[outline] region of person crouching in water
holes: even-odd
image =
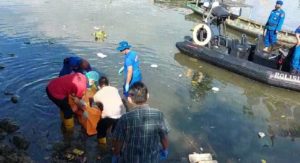
[[[78,72],[84,74],[92,70],[89,62],[86,60],[82,58],[78,57],[67,57],[69,58],[65,58],[63,63],[63,67],[60,72],[59,75],[59,77],[69,74]]]
[[[100,89],[94,96],[94,101],[99,107],[100,109],[102,105],[102,116],[101,114],[102,119],[98,122],[97,127],[97,137],[99,144],[106,144],[106,136],[107,130],[111,127],[112,127],[111,131],[112,133],[118,120],[126,111],[124,106],[120,95],[119,94],[118,89],[109,85],[109,82],[107,78],[103,76],[103,77],[100,78],[98,84],[99,82]]]
[[[117,163],[118,161],[122,162],[131,163],[135,162],[144,163],[156,163],[167,158],[168,154],[168,140],[167,135],[169,130],[166,123],[163,113],[157,109],[150,108],[146,103],[149,97],[147,87],[141,82],[136,82],[130,87],[129,91],[128,102],[132,104],[134,107],[132,111],[128,112],[122,116],[119,120],[113,133],[113,153],[112,162]]]
[[[73,114],[74,114],[72,110],[68,100],[69,96],[71,96],[74,100],[78,106],[83,107],[80,100],[83,96],[87,89],[88,80],[86,76],[80,73],[73,73],[75,74],[71,74],[65,75],[61,77],[56,78],[50,81],[46,89],[47,94],[50,100],[60,108],[61,116],[63,123],[64,126],[67,131],[72,131],[74,127],[74,121]]]

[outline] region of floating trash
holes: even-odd
[[[177,76],[181,78],[181,77],[184,75],[180,74]]]
[[[100,27],[94,26],[93,28],[96,30],[100,30]]]
[[[214,92],[218,92],[220,89],[217,87],[213,87],[212,89]]]
[[[153,68],[157,68],[159,66],[156,64],[151,64],[152,69]]]
[[[260,138],[262,138],[266,136],[264,132],[258,132],[259,139]]]
[[[213,160],[212,155],[209,153],[204,153],[200,154],[195,152],[193,154],[189,154],[188,158],[189,158],[190,163],[194,163],[205,162],[213,163],[217,163],[217,161],[215,160]]]
[[[108,56],[102,53],[97,53],[97,56],[101,58],[106,58]]]
[[[32,43],[29,41],[24,41],[24,44],[28,45]]]
[[[285,118],[287,116],[283,115],[282,114],[281,118]]]
[[[72,150],[73,154],[80,156],[84,154],[84,151],[80,150],[76,148],[74,150],[73,148],[73,152]]]
[[[100,30],[95,32],[93,33],[95,34],[93,34],[95,38],[96,42],[98,40],[104,41],[107,37],[107,35],[105,31]]]

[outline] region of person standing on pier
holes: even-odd
[[[275,45],[277,42],[277,34],[281,31],[283,23],[284,23],[285,15],[285,13],[281,8],[283,4],[283,2],[282,0],[278,0],[276,3],[275,9],[271,11],[270,15],[267,22],[265,26],[264,35],[264,41],[265,47],[263,50],[266,52],[270,52],[272,48],[271,47]]]

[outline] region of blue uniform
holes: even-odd
[[[265,43],[265,47],[269,47],[271,45],[275,45],[273,44],[277,43],[277,35],[276,31],[281,31],[282,27],[285,17],[285,12],[281,9],[273,9],[271,13],[266,24],[266,30],[267,30],[264,42]]]
[[[63,67],[60,72],[59,76],[62,76],[73,73],[73,72],[77,72],[84,73],[84,69],[83,71],[80,67],[81,61],[82,63],[82,58],[78,57],[69,57],[64,59],[64,63]],[[92,69],[90,68],[86,71],[90,71]]]
[[[142,79],[142,77],[141,72],[139,67],[139,63],[138,56],[135,51],[129,51],[129,53],[125,55],[124,62],[124,77],[125,83],[127,79],[128,67],[131,66],[132,66],[133,69],[133,73],[132,78],[129,84],[130,87],[133,83],[143,80]]]
[[[300,72],[300,45],[296,45],[295,50],[293,56],[292,66],[293,70],[294,70],[298,72]],[[300,26],[296,29],[295,33],[300,35]]]

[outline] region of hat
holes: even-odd
[[[281,0],[277,0],[276,4],[281,5],[283,5],[283,1]]]
[[[95,71],[91,71],[85,74],[88,80],[92,80],[96,83],[98,83],[98,81],[100,77],[99,73]]]
[[[131,48],[131,44],[130,46],[129,43],[126,41],[123,41],[119,42],[119,47],[115,50],[122,51],[123,51],[123,50]]]

